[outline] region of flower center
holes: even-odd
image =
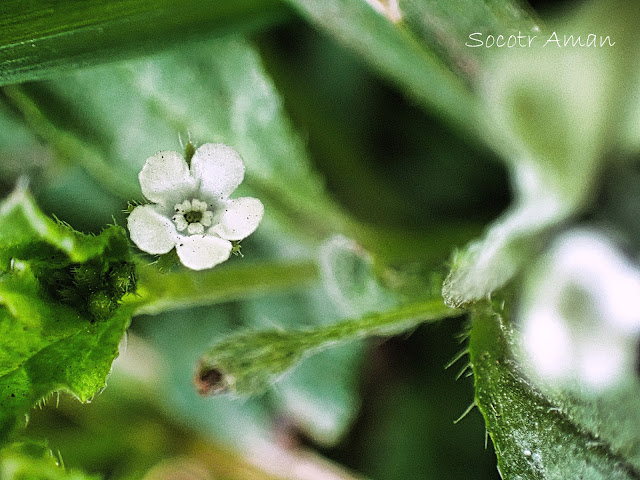
[[[186,230],[188,234],[203,234],[206,227],[211,226],[213,219],[213,212],[207,209],[207,203],[198,199],[186,200],[174,206],[175,214],[172,219],[176,226],[176,229],[180,232]]]
[[[191,210],[193,211],[189,211],[184,214],[184,219],[190,224],[197,222],[200,222],[203,216],[203,212],[199,211],[195,211]]]

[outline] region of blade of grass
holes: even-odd
[[[196,38],[261,28],[288,17],[288,11],[278,0],[231,0],[204,2],[193,0],[170,0],[159,2],[152,0],[88,0],[80,2],[62,2],[55,0],[44,0],[36,2],[26,2],[19,0],[4,0],[0,5],[0,85],[43,79],[82,67],[158,51],[175,43]]]

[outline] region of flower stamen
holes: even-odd
[[[174,207],[176,213],[172,218],[178,231],[182,231],[186,230],[191,235],[204,233],[204,227],[211,226],[213,219],[213,212],[207,209],[207,203],[197,199],[185,200],[181,203],[176,204]]]
[[[192,211],[194,210],[187,212],[184,214],[184,218],[189,224],[193,223],[200,222],[202,218],[202,212],[198,211]]]

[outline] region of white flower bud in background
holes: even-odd
[[[190,167],[179,152],[163,151],[147,159],[139,176],[142,194],[154,204],[137,206],[127,218],[131,239],[141,250],[153,254],[166,254],[175,247],[180,261],[188,268],[198,270],[210,268],[228,259],[232,251],[232,241],[242,240],[255,231],[263,216],[264,208],[260,200],[250,197],[230,199],[229,195],[237,188],[244,178],[244,165],[238,153],[230,146],[207,143],[198,148],[193,155]]]
[[[640,332],[640,270],[622,255],[608,237],[601,233],[588,230],[574,230],[560,236],[545,255],[539,259],[525,280],[523,294],[516,314],[522,333],[522,362],[543,380],[563,384],[578,384],[593,390],[601,390],[612,386],[634,374],[638,336]]]

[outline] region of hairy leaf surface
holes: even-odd
[[[12,426],[35,404],[53,392],[64,390],[85,402],[103,388],[113,360],[117,355],[119,342],[130,320],[131,309],[120,307],[120,298],[135,290],[134,266],[129,261],[128,240],[122,228],[113,225],[98,236],[85,235],[47,217],[40,211],[24,186],[20,186],[0,206],[0,399],[0,441],[8,436]]]
[[[636,424],[629,421],[629,401],[615,394],[598,398],[578,397],[568,392],[544,392],[530,381],[514,358],[516,335],[510,320],[501,313],[488,310],[474,314],[470,339],[470,355],[476,383],[476,403],[485,418],[488,433],[492,438],[498,459],[498,465],[504,480],[523,479],[545,480],[570,478],[601,479],[640,479],[640,457],[637,452],[640,438],[636,429],[629,427]]]

